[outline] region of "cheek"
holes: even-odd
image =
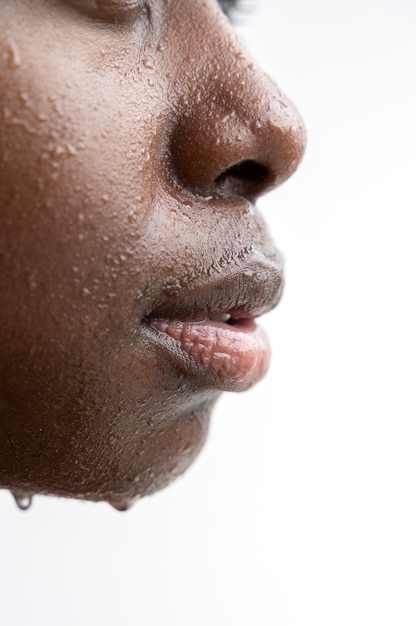
[[[127,107],[126,95],[110,96],[116,85],[100,84],[98,76],[83,97],[82,105],[75,99],[70,78],[47,85],[47,93],[54,94],[52,98],[39,91],[40,77],[29,76],[13,89],[3,90],[4,110],[8,111],[1,124],[0,194],[3,226],[0,238],[4,279],[9,283],[9,302],[21,311],[28,307],[33,318],[39,306],[39,320],[45,319],[51,306],[67,319],[67,325],[72,325],[71,308],[76,308],[78,318],[88,324],[103,318],[114,296],[128,297],[125,276],[135,268],[136,274],[140,270],[143,280],[147,279],[146,233],[153,200],[149,174],[134,154],[139,143],[131,143],[132,132],[127,120],[132,116],[119,114]],[[143,136],[142,143],[149,143],[149,137]],[[12,112],[11,103],[17,103]],[[28,298],[31,305],[24,304]]]
[[[151,154],[155,139],[150,126],[146,89],[140,104],[122,87],[116,74],[103,85],[98,74],[88,81],[75,76],[61,76],[51,70],[49,77],[19,75],[20,84],[8,82],[1,91],[0,101],[3,113],[0,123],[0,289],[4,304],[0,310],[0,450],[0,474],[4,485],[13,487],[14,475],[31,491],[122,501],[157,490],[187,468],[205,440],[209,413],[216,396],[205,392],[199,394],[165,370],[144,344],[135,342],[136,320],[146,311],[148,286],[166,279],[157,260],[161,255],[158,230],[163,230],[164,210],[155,211],[153,158]],[[83,83],[83,100],[75,89],[77,81]]]

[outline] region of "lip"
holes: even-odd
[[[281,297],[283,282],[282,259],[272,261],[258,254],[249,261],[230,268],[220,277],[205,276],[198,279],[191,285],[181,286],[181,281],[177,281],[175,290],[143,320],[143,325],[152,341],[170,362],[184,374],[206,387],[232,391],[243,391],[259,381],[267,371],[270,358],[270,348],[266,334],[257,324],[257,318],[277,305]]]

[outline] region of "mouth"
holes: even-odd
[[[283,284],[282,264],[257,255],[249,262],[230,269],[219,278],[202,277],[190,286],[178,286],[176,292],[155,308],[143,321],[143,325],[152,341],[170,362],[184,374],[206,387],[230,391],[244,391],[259,381],[267,371],[270,359],[270,349],[267,336],[257,323],[257,318],[275,307],[280,300]]]

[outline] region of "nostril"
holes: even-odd
[[[226,178],[231,177],[244,181],[245,179],[251,183],[257,183],[261,184],[267,177],[267,168],[255,161],[251,160],[244,160],[234,165],[223,172],[216,178],[215,182],[219,184]]]
[[[267,183],[269,176],[269,170],[262,164],[254,160],[248,159],[235,164],[224,171],[214,180],[217,189],[228,190],[238,194],[251,196],[260,193],[262,189]]]

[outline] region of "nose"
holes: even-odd
[[[209,12],[206,3],[192,3],[203,7],[193,21],[199,32],[188,33],[182,55],[190,65],[178,69],[178,99],[175,110],[175,122],[172,127],[169,144],[169,155],[174,177],[179,185],[196,194],[206,196],[217,195],[240,196],[253,201],[260,195],[283,182],[296,170],[304,152],[305,134],[303,123],[295,108],[276,86],[271,79],[258,69],[243,50],[226,18],[213,4]]]

